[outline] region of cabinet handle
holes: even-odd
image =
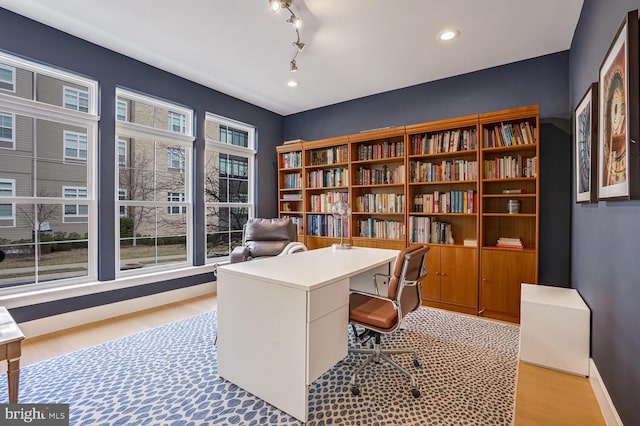
[[[488,280],[485,278],[482,279],[483,282],[487,282]]]
[[[444,277],[448,276],[447,275],[447,274],[443,272],[443,273],[440,274]]]
[[[436,271],[435,273],[436,275],[440,275],[440,272]]]

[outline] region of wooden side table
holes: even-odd
[[[24,338],[23,334],[6,308],[0,306],[0,361],[7,360],[8,392],[10,403],[17,403],[19,390],[19,363],[21,355],[21,343]]]

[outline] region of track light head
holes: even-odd
[[[298,41],[291,43],[297,48],[298,52],[302,52],[304,49],[305,45],[306,44],[302,42],[298,40]]]
[[[292,13],[290,18],[286,21],[292,24],[296,29],[299,29],[300,28],[302,23],[301,19]]]
[[[298,71],[298,68],[295,59],[293,59],[290,63],[290,72],[294,72]]]

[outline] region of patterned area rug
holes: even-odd
[[[213,343],[216,329],[215,312],[211,312],[26,367],[21,370],[20,403],[69,403],[71,425],[301,425],[299,421],[217,376],[216,348]],[[310,386],[310,425],[508,425],[513,421],[519,340],[519,327],[442,311],[423,308],[407,317],[407,329],[384,337],[383,345],[417,348],[423,367],[414,369],[410,355],[393,356],[397,361],[415,374],[422,396],[416,399],[411,396],[408,380],[384,363],[367,367],[359,379],[361,395],[353,398],[349,388],[350,374],[366,356],[351,354]],[[0,386],[0,400],[7,401],[6,386]]]

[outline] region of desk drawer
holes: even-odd
[[[308,307],[307,322],[310,323],[349,303],[349,279],[344,279],[314,290],[308,293]]]
[[[309,384],[319,377],[347,355],[348,351],[348,304],[333,312],[308,324],[307,323],[308,337],[308,347],[307,384]]]

